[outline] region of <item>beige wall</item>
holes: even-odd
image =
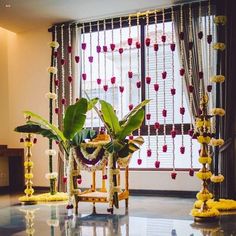
[[[5,105],[6,109],[9,109],[9,116],[6,115],[5,120],[8,120],[6,127],[0,127],[3,129],[8,130],[7,144],[11,147],[23,147],[19,142],[20,134],[13,132],[14,127],[23,123],[24,119],[22,112],[24,110],[31,110],[40,114],[46,117],[48,116],[48,103],[44,96],[44,94],[48,91],[49,77],[46,69],[50,63],[50,50],[47,45],[50,40],[50,35],[47,31],[47,27],[44,28],[16,35],[14,34],[8,35],[8,52],[5,52],[5,56],[4,63],[8,63],[8,71],[4,72],[8,78],[6,88],[8,85],[8,100]],[[130,172],[130,188],[135,189],[179,190],[187,190],[192,191],[200,189],[200,182],[195,178],[189,177],[187,172],[178,173],[176,180],[171,180],[169,172],[150,172],[136,171],[134,172]],[[44,153],[47,148],[47,140],[42,138],[38,138],[38,144],[33,147],[33,161],[35,162],[34,173],[34,177],[33,181],[36,186],[48,186],[48,182],[44,177],[46,172],[48,172],[48,159]],[[90,185],[89,179],[91,175],[85,174],[83,176],[83,186],[89,187]],[[8,101],[9,106],[6,105]]]

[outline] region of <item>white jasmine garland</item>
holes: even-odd
[[[50,47],[53,48],[57,49],[59,47],[59,43],[56,41],[51,41],[49,44]]]
[[[53,172],[51,173],[47,173],[45,174],[45,178],[49,180],[52,179],[57,179],[58,175],[58,173],[57,172]]]
[[[49,92],[45,94],[45,97],[48,99],[56,100],[57,98],[57,94],[55,93]]]
[[[56,156],[57,153],[56,150],[52,149],[49,149],[45,151],[45,154],[48,156]]]
[[[50,66],[52,67],[48,67],[47,71],[49,72],[47,73],[57,74],[57,68],[55,67]]]
[[[47,223],[49,226],[58,227],[59,225],[59,220],[57,219],[49,219],[48,221],[47,219]]]

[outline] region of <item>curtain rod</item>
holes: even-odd
[[[92,23],[92,25],[95,25],[95,21],[97,22],[107,20],[120,18],[124,17],[125,19],[122,21],[127,21],[129,17],[133,19],[130,20],[134,20],[140,17],[144,17],[148,15],[153,15],[156,13],[154,12],[159,13],[165,11],[165,14],[169,14],[172,8],[174,8],[174,10],[179,7],[182,6],[184,7],[188,5],[188,6],[192,4],[203,3],[203,6],[210,1],[211,4],[216,2],[216,0],[203,0],[201,1],[197,0],[193,0],[188,2],[183,2],[179,1],[169,6],[166,5],[160,6],[156,9],[144,9],[135,13],[134,12],[130,13],[125,13],[119,14],[112,16],[100,16],[100,17],[96,19],[94,18],[90,18],[82,19],[79,21],[72,21],[55,24],[48,29],[49,33],[50,31],[51,33],[55,26],[56,27],[60,27],[64,25],[69,25],[72,27],[81,27],[84,25],[82,24],[87,24]],[[114,23],[116,22],[115,20]]]

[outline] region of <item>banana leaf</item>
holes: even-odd
[[[72,140],[71,144],[74,146],[78,146],[86,139],[90,139],[90,140],[96,136],[96,132],[94,130],[88,129],[82,129],[82,130],[76,133]]]
[[[94,107],[97,103],[99,99],[100,98],[94,98],[88,101],[88,111],[94,108]]]
[[[63,135],[64,135],[66,139],[71,140],[75,135],[78,132],[83,128],[86,118],[86,114],[88,107],[88,103],[87,99],[83,98],[80,99],[80,100],[73,105],[68,106],[68,107],[65,114],[64,121],[64,128]]]

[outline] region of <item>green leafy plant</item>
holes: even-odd
[[[74,104],[69,106],[66,110],[64,119],[63,120],[63,130],[59,130],[55,125],[51,124],[45,119],[39,115],[30,111],[24,111],[25,116],[29,117],[35,121],[28,120],[25,125],[19,126],[15,128],[16,132],[26,133],[30,133],[39,134],[49,139],[54,140],[59,142],[67,155],[69,155],[69,149],[73,146],[77,146],[86,139],[92,139],[95,135],[95,131],[93,130],[83,128],[86,119],[86,115],[87,111],[91,110],[98,101],[97,97],[89,101],[82,97],[79,101]]]
[[[144,141],[142,137],[138,137],[131,140],[128,140],[126,137],[131,134],[140,127],[144,119],[144,106],[150,102],[150,100],[145,100],[137,106],[123,118],[119,121],[117,116],[112,105],[107,102],[100,99],[101,111],[95,106],[94,108],[103,122],[105,126],[110,137],[110,142],[105,145],[105,149],[112,154],[113,158],[113,169],[116,169],[116,165],[118,158],[123,158],[128,156],[132,154],[139,149],[140,145],[142,145]],[[115,191],[113,198],[114,205],[118,208],[119,207],[118,202],[118,195]],[[115,175],[113,175],[113,180],[114,186],[117,186],[117,180]]]

